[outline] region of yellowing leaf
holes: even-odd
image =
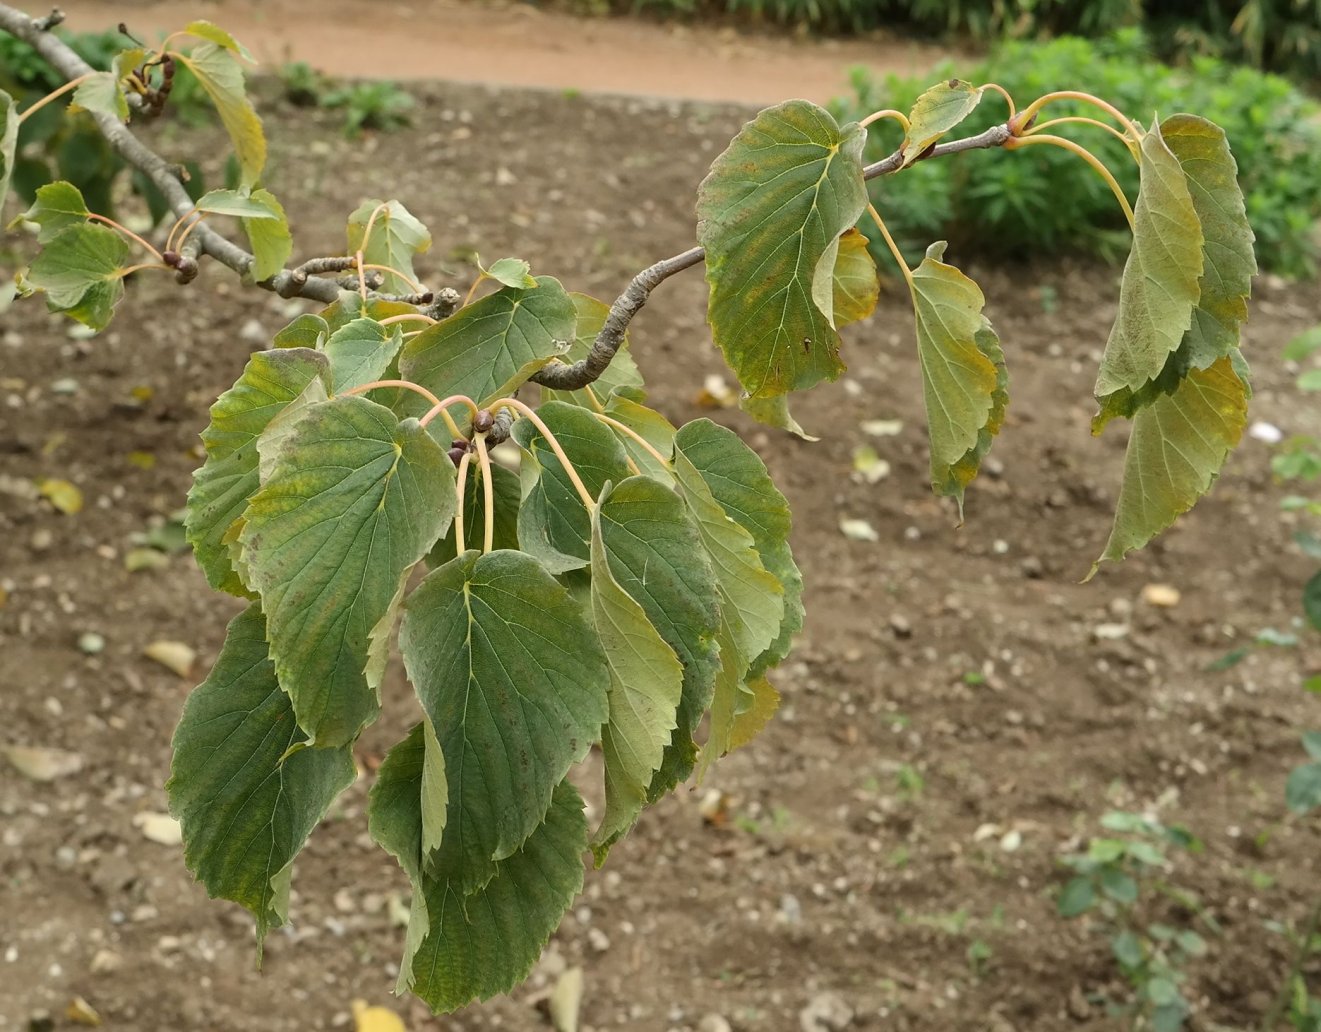
[[[809,433],[801,426],[791,412],[785,394],[773,397],[763,399],[744,397],[739,400],[740,408],[762,424],[786,431],[812,443],[821,439]]]
[[[0,747],[0,752],[19,773],[32,780],[46,782],[77,773],[83,769],[84,761],[82,754],[53,748],[17,746]]]
[[[1161,397],[1135,416],[1112,533],[1103,553],[1088,576],[1094,575],[1101,560],[1119,561],[1130,551],[1141,547],[1188,509],[1211,487],[1231,449],[1238,443],[1246,424],[1248,390],[1229,357],[1217,360],[1209,369],[1192,371],[1173,394]]]
[[[189,676],[196,658],[196,651],[185,643],[166,640],[156,640],[144,648],[143,655],[151,659],[182,677]]]
[[[848,230],[841,236],[833,274],[833,314],[836,328],[867,318],[874,311],[879,299],[880,282],[875,262],[869,251],[867,238],[856,227]]]
[[[931,146],[970,115],[978,105],[983,91],[962,80],[952,79],[927,89],[919,96],[909,116],[910,126],[903,150],[903,167],[912,164]]]
[[[708,315],[715,343],[752,398],[767,398],[837,378],[843,370],[833,312],[833,276],[842,234],[856,222],[867,202],[861,162],[865,134],[855,122],[840,128],[828,112],[806,101],[790,101],[762,111],[746,125],[714,163],[700,187],[697,209],[699,242],[706,248],[706,275],[710,288]]]
[[[66,480],[58,479],[45,479],[40,482],[39,487],[40,493],[49,500],[54,507],[61,512],[70,515],[76,514],[82,510],[84,503],[82,492],[77,486]]]
[[[226,47],[213,42],[207,42],[198,46],[182,58],[211,100],[231,140],[241,173],[241,185],[252,187],[259,178],[266,162],[266,144],[261,122],[246,94],[243,70],[234,54]]]
[[[733,750],[747,744],[765,728],[779,707],[781,699],[779,692],[762,676],[749,681],[745,686],[747,690],[741,697],[747,707],[736,713],[729,738],[729,748]]]
[[[997,335],[982,312],[984,297],[978,286],[958,269],[940,261],[946,244],[939,242],[930,246],[921,265],[912,274],[911,282],[931,450],[931,482],[935,493],[956,498],[961,512],[964,487],[973,479],[1002,422],[1007,402],[1007,377]]]
[[[351,1009],[355,1022],[355,1032],[407,1032],[404,1022],[393,1012],[383,1007],[367,1005],[366,1000],[356,999],[351,1002]]]

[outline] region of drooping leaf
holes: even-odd
[[[259,282],[271,278],[281,271],[292,253],[293,243],[285,211],[275,196],[265,189],[252,190],[249,200],[264,208],[270,217],[246,217],[242,219],[242,224],[249,241],[255,260],[251,270],[252,277]]]
[[[247,60],[253,60],[252,56],[246,48],[230,33],[211,22],[206,20],[195,20],[187,24],[182,31],[235,53]]]
[[[498,863],[494,875],[480,888],[468,894],[439,871],[427,880],[426,905],[431,924],[413,962],[413,992],[438,1012],[450,1012],[476,999],[485,1000],[512,989],[526,977],[583,885],[582,854],[587,846],[587,829],[581,798],[570,783],[558,785],[546,817],[514,854]]]
[[[383,290],[392,293],[406,294],[415,290],[410,281],[416,281],[413,257],[430,249],[432,240],[428,229],[397,200],[386,202],[373,199],[365,202],[350,215],[347,228],[348,250],[351,255],[362,249],[366,263],[382,266],[396,272],[383,272]],[[371,231],[364,248],[364,236],[370,221]]]
[[[601,530],[601,512],[610,505],[611,491],[602,492],[592,523],[590,595],[593,619],[610,670],[609,719],[602,736],[606,801],[605,814],[592,840],[595,848],[614,841],[631,827],[647,800],[648,790],[677,725],[677,712],[682,694],[683,668],[674,650],[651,623],[642,605],[624,590],[611,572],[607,549]],[[639,484],[636,490],[627,490],[620,512],[639,521],[634,532],[645,532],[645,513],[639,512],[635,500],[651,489]],[[612,517],[617,524],[619,517],[612,509]]]
[[[536,286],[536,279],[530,275],[530,265],[526,260],[509,257],[497,260],[485,271],[486,275],[504,286],[525,289],[530,289]]]
[[[520,548],[539,558],[554,574],[584,567],[589,560],[591,531],[589,514],[563,466],[539,430],[528,420],[520,420],[514,427],[512,437],[526,451],[522,466],[523,500],[518,519]],[[559,401],[543,403],[537,413],[557,439],[591,496],[598,497],[606,482],[619,482],[629,475],[626,452],[614,433],[582,407]]]
[[[714,571],[687,508],[675,492],[658,481],[645,477],[631,477],[618,484],[599,511],[598,521],[611,575],[623,590],[640,604],[648,619],[682,662],[683,681],[676,728],[647,794],[652,802],[690,775],[697,753],[692,737],[711,699],[718,665],[716,638],[721,618]],[[597,840],[597,859],[602,858],[609,841]]]
[[[321,316],[311,313],[302,313],[290,323],[275,334],[272,343],[273,347],[277,349],[297,348],[320,349],[331,332],[330,326]]]
[[[763,566],[783,586],[784,600],[783,617],[776,639],[762,653],[749,656],[750,666],[747,676],[754,679],[783,660],[788,653],[792,638],[802,630],[804,613],[802,603],[803,580],[788,543],[792,522],[788,502],[773,482],[761,458],[734,432],[705,418],[687,423],[676,435],[675,443],[699,474],[726,515],[749,533]]]
[[[107,115],[120,121],[128,120],[129,108],[126,96],[119,80],[119,76],[110,71],[93,72],[74,89],[69,108],[70,113],[80,110]]]
[[[243,191],[227,189],[216,189],[208,192],[195,202],[196,210],[200,212],[261,220],[277,218],[275,214],[264,204],[253,197],[249,191]]]
[[[360,317],[334,331],[324,343],[324,352],[330,361],[333,391],[338,394],[380,379],[394,360],[403,344],[402,332],[398,323],[384,326],[372,319]]]
[[[521,503],[521,487],[518,474],[492,461],[491,474],[494,505],[493,538],[493,549],[519,549],[517,524],[519,507]],[[481,468],[477,462],[470,462],[467,482],[464,494],[462,517],[466,547],[480,547],[483,541],[485,522],[485,495],[481,479]],[[455,534],[456,519],[442,539],[434,546],[427,560],[432,567],[443,565],[458,555]]]
[[[1101,410],[1093,420],[1092,433],[1099,433],[1112,417],[1130,417],[1161,395],[1173,393],[1190,369],[1204,369],[1239,346],[1241,325],[1247,319],[1247,303],[1256,266],[1253,244],[1254,236],[1246,216],[1242,194],[1237,181],[1237,168],[1223,130],[1207,120],[1194,115],[1175,115],[1161,123],[1161,131],[1170,150],[1179,160],[1203,235],[1203,270],[1199,285],[1199,295],[1189,328],[1157,377],[1136,392],[1124,387],[1103,398]]]
[[[909,115],[910,124],[903,150],[902,167],[910,166],[930,147],[969,116],[979,104],[983,90],[963,80],[951,79],[930,88],[920,95]]]
[[[265,165],[267,148],[261,122],[246,94],[243,68],[232,51],[213,42],[204,42],[180,58],[195,76],[211,100],[230,138],[240,171],[240,186],[251,187],[255,185]]]
[[[429,327],[406,343],[399,365],[403,376],[428,388],[439,397],[465,393],[481,406],[511,393],[551,359],[563,352],[563,345],[574,337],[576,318],[574,303],[556,279],[540,276],[534,289],[504,288],[465,307],[448,319]],[[457,407],[451,411],[456,414],[464,411]]]
[[[747,707],[735,713],[733,724],[729,734],[729,749],[733,750],[747,744],[765,728],[779,707],[781,696],[763,675],[746,681],[746,695],[739,697],[747,703]]]
[[[739,407],[757,421],[765,425],[791,433],[806,441],[813,442],[821,439],[809,433],[798,422],[790,410],[787,397],[781,395],[767,399],[760,399],[743,396],[739,401]]]
[[[85,223],[90,213],[78,188],[64,180],[43,185],[37,189],[33,205],[16,220],[24,220],[36,223],[40,227],[37,239],[39,244],[46,244],[68,227]]]
[[[103,329],[109,323],[115,306],[123,296],[124,288],[120,270],[128,265],[129,248],[122,236],[106,227],[89,223],[68,226],[50,240],[30,265],[24,284],[25,289],[45,291],[48,308],[55,312],[64,312],[94,330]]]
[[[0,210],[2,210],[7,197],[16,157],[18,126],[18,115],[16,103],[11,95],[4,90],[0,90]]]
[[[546,816],[555,787],[598,739],[607,715],[609,675],[600,645],[577,602],[535,559],[521,552],[497,551],[483,555],[472,549],[429,574],[406,601],[400,643],[409,676],[438,737],[444,755],[449,797],[445,834],[434,857],[434,868],[460,896],[480,887],[494,875],[496,862],[514,855]]]
[[[297,748],[305,739],[294,719],[289,697],[281,690],[268,654],[264,617],[256,602],[230,622],[222,649],[208,678],[190,694],[174,737],[170,780],[166,784],[171,813],[181,822],[186,864],[212,895],[236,901],[255,914],[259,944],[268,930],[286,920],[292,861],[336,796],[356,779],[355,767],[350,748],[319,749]]]
[[[698,193],[698,239],[706,250],[706,275],[710,290],[708,314],[715,342],[751,397],[765,398],[836,379],[843,369],[833,313],[833,275],[842,233],[855,224],[867,203],[861,163],[865,134],[854,122],[840,129],[828,112],[806,101],[791,101],[763,111],[745,126],[713,164]]]
[[[874,311],[879,299],[880,282],[876,264],[868,249],[868,239],[855,227],[848,230],[841,236],[833,274],[833,310],[836,328],[867,318]]]
[[[1227,457],[1240,438],[1246,423],[1248,388],[1234,366],[1232,357],[1225,357],[1205,370],[1192,370],[1173,394],[1161,397],[1136,415],[1128,447],[1113,530],[1102,556],[1092,568],[1092,575],[1102,560],[1118,561],[1168,527],[1210,488]]]
[[[912,273],[911,282],[931,451],[931,479],[934,492],[957,499],[961,512],[964,487],[971,482],[1002,423],[1007,402],[1007,377],[998,338],[982,311],[986,301],[979,287],[958,269],[942,261],[945,242],[931,244],[922,263]]]
[[[643,379],[629,351],[627,335],[603,374],[587,388],[576,391],[566,392],[543,389],[544,400],[569,400],[586,407],[593,407],[592,398],[604,405],[620,390],[631,388],[640,390],[643,386]],[[576,310],[576,327],[573,340],[568,350],[560,356],[564,362],[571,364],[586,358],[605,323],[611,308],[603,302],[582,293],[569,293]]]
[[[427,554],[456,512],[454,468],[444,450],[413,420],[400,421],[387,409],[359,396],[342,396],[307,408],[273,441],[269,431],[258,443],[262,486],[249,502],[240,539],[251,585],[260,593],[267,616],[271,653],[283,688],[291,696],[299,724],[318,746],[350,743],[380,709],[376,691],[383,670],[391,625],[409,569]]]
[[[259,486],[257,441],[273,419],[294,404],[303,405],[326,400],[330,381],[328,360],[324,355],[304,347],[253,353],[238,381],[211,406],[209,424],[201,434],[207,458],[194,475],[194,482],[189,492],[185,518],[186,534],[199,564],[212,587],[243,597],[248,594],[234,569],[225,535],[244,511]]]
[[[412,960],[426,934],[429,924],[424,876],[424,857],[440,840],[427,844],[424,826],[428,817],[443,824],[447,809],[448,791],[443,759],[433,731],[425,720],[413,726],[405,738],[392,747],[379,767],[368,801],[368,826],[372,839],[394,857],[408,876],[412,887],[412,903],[405,939],[405,947],[396,989],[401,994],[412,987]]]
[[[1200,294],[1204,237],[1183,168],[1155,126],[1143,138],[1140,154],[1140,190],[1134,210],[1135,226],[1133,243],[1121,283],[1119,310],[1102,358],[1094,393],[1104,409],[1107,396],[1124,389],[1135,393],[1157,378],[1188,332]]]

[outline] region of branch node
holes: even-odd
[[[49,32],[57,26],[64,22],[66,17],[65,13],[57,8],[53,8],[50,13],[42,18],[33,20],[33,24],[36,30],[40,32]]]
[[[433,299],[423,310],[423,314],[438,321],[444,320],[450,316],[460,307],[462,299],[457,290],[446,287],[433,292]]]

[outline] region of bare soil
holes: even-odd
[[[445,1019],[389,995],[402,934],[390,917],[406,879],[367,839],[364,810],[373,765],[410,722],[413,707],[397,667],[385,684],[386,716],[359,744],[363,776],[314,836],[296,871],[292,925],[269,939],[263,972],[254,970],[250,919],[190,881],[178,848],[144,838],[134,816],[164,810],[170,735],[185,694],[214,658],[235,602],[210,591],[186,552],[162,570],[127,573],[123,560],[135,537],[182,506],[208,405],[239,374],[258,330],[269,335],[306,306],[244,290],[215,267],[186,289],[140,275],[111,330],[85,341],[31,302],[0,315],[0,743],[67,748],[84,758],[82,771],[45,784],[0,772],[0,1030],[19,1030],[45,1009],[66,1029],[65,1006],[81,995],[113,1030],[235,1032],[347,1028],[355,996],[397,1009],[412,1031],[547,1027],[533,1002],[567,964],[585,969],[582,1029],[683,1029],[800,1030],[802,1009],[836,993],[857,1030],[1120,1030],[1102,998],[1124,998],[1102,927],[1055,916],[1060,861],[1109,809],[1153,809],[1204,839],[1204,853],[1178,862],[1168,880],[1196,893],[1221,930],[1211,935],[1188,908],[1157,901],[1149,913],[1208,934],[1210,954],[1189,970],[1198,1028],[1256,1028],[1288,966],[1285,940],[1267,922],[1298,922],[1317,888],[1317,826],[1284,817],[1283,779],[1301,757],[1296,730],[1321,723],[1299,680],[1320,658],[1315,645],[1259,650],[1218,673],[1207,666],[1266,627],[1290,628],[1313,563],[1296,551],[1263,443],[1247,439],[1210,497],[1147,552],[1078,585],[1107,533],[1124,446],[1122,431],[1089,438],[1090,384],[1115,302],[1116,269],[1091,266],[996,267],[953,254],[983,284],[1013,375],[1011,414],[988,471],[969,492],[967,526],[928,492],[919,376],[902,285],[889,284],[874,318],[847,331],[848,376],[798,402],[797,416],[824,439],[814,445],[761,429],[727,409],[713,414],[748,435],[791,500],[796,516],[793,544],[807,579],[808,626],[778,680],[784,711],[759,740],[653,810],[588,885],[526,989]],[[395,194],[432,227],[437,244],[419,265],[431,286],[468,284],[462,254],[519,254],[573,288],[611,298],[639,267],[692,244],[694,191],[708,163],[749,112],[730,105],[578,97],[467,86],[426,86],[424,126],[345,145],[334,113],[269,111],[273,188],[290,209],[301,256],[342,249],[341,218],[368,195]],[[634,325],[634,349],[659,407],[677,421],[695,417],[702,378],[722,369],[704,328],[704,284],[696,271],[663,285]],[[1288,338],[1321,318],[1321,288],[1260,283],[1245,348],[1258,373],[1254,415],[1293,432],[1318,429],[1276,356]],[[142,655],[156,639],[182,640],[200,652],[194,676],[178,677]],[[21,485],[65,477],[84,491],[86,508],[66,517]],[[853,448],[872,443],[893,469],[874,486],[851,479]],[[157,144],[168,153],[220,152],[216,137],[161,128]],[[1176,586],[1179,605],[1155,609],[1139,597],[1151,582]],[[880,541],[846,539],[841,518],[869,520]],[[901,420],[897,436],[868,437],[862,422]],[[87,631],[104,636],[104,652],[88,656],[77,645]]]

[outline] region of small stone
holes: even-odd
[[[854,1016],[853,1008],[837,992],[823,992],[814,996],[799,1013],[801,1032],[840,1032],[852,1023]]]
[[[196,651],[182,642],[163,640],[158,640],[145,647],[142,654],[153,660],[182,677],[188,677],[196,658]]]
[[[608,951],[610,947],[610,941],[607,935],[598,928],[594,927],[588,930],[588,942],[592,950],[598,953],[604,953]]]
[[[82,769],[84,761],[80,753],[51,748],[16,746],[0,748],[0,752],[19,773],[32,780],[46,782],[77,773]]]
[[[333,901],[336,909],[343,913],[352,913],[357,909],[355,901],[350,891],[346,888],[342,888],[334,894]]]
[[[64,395],[72,395],[77,393],[79,389],[79,384],[76,379],[69,377],[64,377],[51,382],[50,389],[52,393]]]
[[[1145,585],[1141,593],[1141,598],[1143,602],[1154,607],[1171,608],[1178,605],[1182,596],[1177,588],[1166,584],[1153,583]]]
[[[1075,1020],[1082,1021],[1088,1020],[1091,1016],[1092,1008],[1081,987],[1075,984],[1071,989],[1068,996],[1067,1006],[1068,1012]]]
[[[53,545],[54,539],[53,533],[48,528],[37,528],[32,534],[30,540],[30,548],[34,551],[39,552],[48,550]]]
[[[55,1024],[51,1015],[46,1010],[42,1010],[33,1013],[28,1020],[27,1026],[28,1032],[54,1032]]]
[[[697,1032],[732,1032],[732,1027],[726,1018],[718,1014],[712,1013],[703,1016],[698,1025]]]
[[[1106,641],[1119,640],[1127,637],[1131,629],[1128,624],[1118,623],[1105,623],[1094,626],[1092,633],[1094,638],[1098,641]]]
[[[89,655],[96,655],[104,650],[106,642],[103,636],[94,632],[86,632],[78,637],[77,646],[80,651]]]
[[[254,344],[267,344],[271,338],[267,331],[260,321],[254,318],[249,318],[239,330],[239,336],[243,341]]]
[[[901,614],[891,614],[889,624],[896,637],[905,638],[911,637],[912,632],[912,627],[910,621]]]
[[[1042,562],[1038,556],[1029,556],[1020,561],[1020,569],[1023,575],[1030,579],[1040,579],[1044,574],[1044,567]]]
[[[72,868],[77,862],[77,850],[70,846],[65,845],[58,848],[55,852],[55,865],[61,869],[67,870]]]
[[[136,923],[145,923],[156,919],[160,915],[158,910],[153,904],[141,904],[134,908],[130,916],[132,921]]]
[[[90,965],[91,971],[96,974],[111,973],[122,968],[124,962],[122,956],[108,949],[101,949],[94,955]]]
[[[788,925],[796,925],[802,922],[802,910],[800,902],[795,895],[787,893],[781,896],[778,918]]]
[[[159,938],[157,944],[157,948],[163,953],[172,953],[181,950],[183,943],[180,937],[172,935],[166,935]]]
[[[133,816],[132,822],[147,839],[162,845],[179,845],[182,841],[182,831],[179,822],[168,814],[151,812],[141,812]]]
[[[69,1003],[66,1009],[65,1015],[67,1019],[76,1024],[93,1027],[101,1026],[102,1022],[100,1015],[87,1001],[80,996],[75,996]]]

